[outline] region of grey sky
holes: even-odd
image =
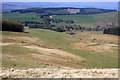
[[[120,0],[2,0],[2,2],[118,2]]]

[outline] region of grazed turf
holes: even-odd
[[[76,23],[71,24],[61,23],[51,23],[51,25],[64,26],[68,25],[72,25],[76,24],[77,25],[81,25],[83,27],[96,27],[96,22],[111,23],[111,22],[117,24],[118,24],[118,17],[117,12],[112,12],[108,13],[95,14],[91,15],[53,15],[53,19],[59,19],[68,20],[72,20]],[[27,13],[12,12],[10,13],[4,13],[3,15],[3,19],[7,19],[15,21],[30,21],[39,22],[43,22],[41,18],[39,17],[41,16],[36,16],[40,14],[38,14],[33,12]]]
[[[16,12],[12,12],[10,13],[4,13],[2,18],[5,19],[11,20],[14,21],[24,21],[22,22],[27,21],[31,21],[38,22],[42,22],[42,18],[41,20],[40,16],[36,16],[40,14],[38,14],[33,12],[27,13],[22,13]]]
[[[63,51],[68,52],[75,55],[85,58],[87,61],[88,62],[83,62],[80,64],[76,64],[76,66],[79,65],[84,65],[78,68],[116,68],[118,65],[118,56],[117,47],[115,47],[113,48],[113,52],[107,51],[100,53],[89,51],[83,48],[84,49],[75,49],[73,45],[72,47],[71,44],[78,43],[83,43],[83,44],[87,43],[91,43],[94,38],[97,39],[93,42],[101,44],[102,46],[105,42],[105,44],[110,44],[112,41],[114,45],[115,44],[116,44],[117,38],[118,37],[114,36],[99,34],[95,34],[87,32],[76,32],[78,33],[72,36],[68,34],[64,33],[61,33],[49,30],[41,29],[28,29],[25,31],[29,33],[6,32],[3,32],[3,42],[8,43],[19,43],[19,44],[15,46],[14,44],[12,45],[3,46],[3,67],[13,67],[18,68],[22,67],[23,68],[27,66],[30,67],[50,67],[57,67],[52,62],[49,64],[52,64],[52,66],[40,63],[38,62],[42,62],[41,61],[40,57],[39,59],[34,57],[34,58],[29,55],[33,54],[38,54],[42,55],[43,54],[36,50],[32,50],[22,47],[23,46],[27,46],[32,45],[48,48],[52,48],[59,49]],[[70,64],[75,64],[75,62],[70,62]],[[110,38],[106,41],[105,37]],[[62,64],[58,62],[57,65],[61,65]],[[22,37],[19,39],[15,37],[17,37]],[[86,48],[90,47],[92,46],[88,46]],[[14,58],[9,57],[11,56],[14,57]],[[14,61],[14,60],[15,57],[16,61]],[[32,38],[34,41],[31,40]],[[31,65],[34,64],[35,66]],[[100,46],[98,45],[97,45],[95,46]],[[20,54],[21,56],[21,57],[19,56]],[[13,60],[13,61],[11,60],[12,58]],[[16,66],[14,64],[15,62]],[[63,62],[62,65],[64,65]],[[99,37],[102,36],[104,37]],[[28,37],[27,39],[25,38]],[[24,58],[25,60],[22,59]],[[66,66],[68,67],[67,64]],[[80,39],[81,37],[81,41]],[[95,47],[94,45],[93,47]],[[40,61],[38,60],[40,59]],[[30,39],[30,42],[29,40]]]
[[[54,15],[53,18],[58,19],[72,20],[76,23],[73,24],[78,24],[82,26],[83,27],[96,27],[95,23],[96,25],[96,22],[110,23],[112,22],[116,24],[118,23],[118,18],[117,20],[118,17],[117,12],[111,12],[109,13],[96,14],[92,15]]]

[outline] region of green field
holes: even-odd
[[[2,39],[3,43],[2,48],[3,53],[2,55],[3,67],[8,68],[59,68],[73,68],[77,69],[84,68],[117,68],[118,66],[118,36],[112,35],[106,35],[101,31],[89,31],[91,32],[85,31],[82,32],[78,30],[74,31],[71,31],[75,33],[74,35],[70,35],[65,32],[62,33],[50,30],[42,29],[26,29],[25,31],[26,33],[11,32],[3,31],[2,34],[3,34]],[[113,23],[117,24],[117,12],[112,12],[108,13],[104,13],[91,15],[52,15],[53,19],[72,20],[76,23],[71,24],[63,23],[65,22],[59,23],[51,23],[51,25],[63,26],[70,25],[81,25],[81,27],[96,27],[96,22],[105,23]],[[26,13],[13,12],[9,13],[4,13],[3,15],[3,19],[6,19],[14,21],[26,21],[43,22],[38,13],[33,13],[35,12]]]
[[[95,14],[91,15],[53,15],[53,19],[57,19],[68,20],[72,20],[76,23],[71,24],[61,23],[50,23],[53,25],[62,26],[71,25],[75,25],[73,24],[77,25],[81,25],[83,27],[96,27],[96,22],[109,23],[113,23],[117,24],[118,22],[117,23],[118,19],[117,20],[118,16],[117,18],[117,12],[112,12],[108,13]],[[43,22],[41,18],[38,16],[36,16],[40,14],[32,12],[28,13],[25,13],[13,12],[11,13],[4,13],[3,15],[3,19],[7,19],[15,21],[30,21],[39,22]]]
[[[27,13],[22,13],[16,12],[12,12],[10,13],[4,13],[3,15],[3,19],[6,19],[14,21],[24,21],[22,22],[26,21],[30,21],[39,22],[43,22],[41,18],[38,16],[36,16],[40,14],[38,14],[33,12]]]
[[[117,17],[118,19],[117,12],[111,12],[109,13],[105,13],[90,15],[54,15],[53,18],[55,19],[59,19],[72,20],[76,23],[73,24],[81,25],[83,27],[96,27],[96,24],[95,26],[96,22],[110,23],[112,22],[113,23],[117,24],[118,22],[116,21],[118,21]]]
[[[118,66],[118,52],[117,47],[113,45],[111,46],[106,46],[112,44],[117,44],[117,36],[108,35],[104,35],[97,32],[76,32],[75,36],[74,34],[73,36],[65,33],[61,33],[49,30],[41,29],[28,29],[25,31],[30,33],[25,33],[9,32],[3,31],[3,43],[9,44],[7,43],[13,43],[8,45],[3,45],[2,49],[3,53],[3,67],[8,68],[28,68],[26,67],[35,68],[39,68],[37,67],[44,68],[61,68],[65,67],[78,68],[117,68]],[[85,61],[79,60],[76,58],[73,59],[66,56],[66,57],[58,55],[56,52],[48,54],[37,49],[33,49],[24,47],[25,46],[36,46],[36,48],[43,48],[48,49],[48,48],[60,50],[64,51],[68,53],[84,59],[85,59]],[[105,48],[105,51],[103,47],[107,47],[109,48]],[[93,41],[94,37],[96,40]],[[93,33],[97,33],[98,34],[93,34]],[[90,43],[94,43],[94,45],[92,44]],[[64,55],[66,54],[61,54]]]

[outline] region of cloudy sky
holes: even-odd
[[[2,0],[2,2],[118,2],[120,0]]]

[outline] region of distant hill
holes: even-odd
[[[35,7],[44,8],[49,8],[54,7],[52,8],[64,7],[68,7],[83,8],[97,8],[101,9],[99,8],[104,9],[108,9],[117,10],[118,9],[118,5],[117,7],[118,3],[116,2],[5,2],[1,4],[0,5],[2,5],[2,11],[4,12],[8,12],[13,10],[24,9]]]
[[[30,8],[26,9],[14,10],[10,12],[17,12],[24,13],[33,12],[41,14],[55,15],[63,15],[76,14],[92,14],[105,13],[111,12],[115,12],[118,10],[112,10],[104,9],[90,8],[78,8],[66,7],[63,7],[59,8]]]

